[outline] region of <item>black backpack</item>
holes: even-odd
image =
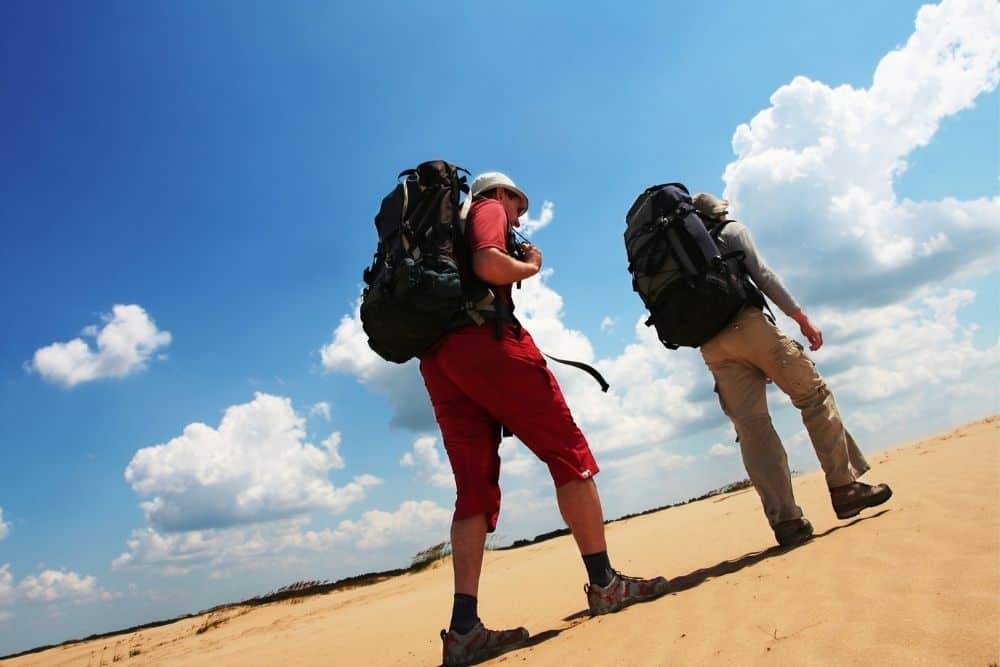
[[[370,347],[381,357],[392,362],[403,363],[421,354],[447,332],[471,323],[483,323],[482,313],[492,309],[493,294],[480,282],[461,279],[459,265],[467,261],[458,254],[469,253],[463,239],[465,215],[469,202],[466,170],[443,161],[428,161],[397,175],[398,184],[383,200],[375,221],[379,241],[372,264],[363,274],[365,285],[360,310],[361,320]]]
[[[511,321],[519,326],[509,306],[499,302],[490,287],[469,273],[463,281],[460,266],[470,266],[471,260],[465,238],[465,221],[471,202],[464,169],[443,161],[428,161],[398,175],[399,183],[384,199],[375,220],[379,241],[371,266],[365,270],[360,317],[370,347],[381,357],[392,362],[403,363],[421,354],[448,332],[472,324],[481,325],[487,320],[494,320],[500,337],[501,321]],[[608,391],[609,385],[596,369],[584,363],[546,356],[552,360],[584,370],[600,384],[603,391]],[[517,240],[509,237],[508,246],[513,255],[517,250]]]
[[[742,306],[748,303],[764,307],[763,297],[750,280],[742,263],[744,252],[725,252],[719,248],[719,235],[727,222],[716,223],[709,231],[700,215],[694,210],[688,190],[680,182],[651,186],[639,196],[626,215],[625,245],[634,288],[651,314],[645,325],[654,325],[660,340],[669,349],[700,346],[720,332]]]

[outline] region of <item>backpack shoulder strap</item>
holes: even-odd
[[[765,316],[768,316],[772,323],[776,323],[776,317],[767,299],[753,281],[748,272],[745,263],[746,253],[741,250],[724,253],[723,259],[732,258],[736,258],[744,277],[750,284],[756,293],[756,297],[755,301],[759,301],[759,305],[766,311]],[[728,219],[720,222],[711,229],[710,233],[717,242],[719,237],[725,226],[734,221]]]
[[[719,222],[715,224],[710,228],[709,232],[713,240],[717,242],[724,228],[731,222],[734,220],[727,219]]]

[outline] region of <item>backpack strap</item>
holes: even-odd
[[[561,359],[543,352],[544,356],[558,363],[577,368],[587,373],[596,380],[601,387],[602,392],[606,393],[609,389],[610,385],[600,373],[593,367],[583,362]]]
[[[725,260],[732,258],[737,260],[742,271],[743,275],[753,288],[758,298],[753,300],[752,303],[760,306],[762,310],[767,310],[766,315],[770,320],[773,325],[777,323],[776,317],[767,299],[749,275],[744,261],[746,256],[745,251],[731,251],[722,255],[722,259]],[[727,219],[719,222],[710,229],[710,236],[717,242],[725,226],[734,220]]]
[[[400,237],[404,251],[412,256],[414,260],[420,259],[421,253],[419,245],[415,244],[412,235],[412,230],[406,218],[409,205],[409,191],[408,184],[411,179],[416,180],[419,184],[419,174],[416,169],[409,169],[401,172],[397,176],[397,180],[402,179],[401,184],[403,195],[403,205],[401,211],[401,218],[399,227],[400,233]]]
[[[467,300],[463,308],[469,318],[475,325],[480,326],[484,324],[488,318],[495,320],[497,329],[496,334],[498,339],[502,334],[502,322],[505,317],[513,319],[512,313],[502,306],[498,297],[492,286],[486,285],[486,295],[478,301]],[[466,254],[469,274],[472,274],[471,257],[468,253],[465,239],[467,220],[471,207],[473,199],[470,193],[465,177],[458,177],[459,189],[466,195],[457,215],[456,226],[460,238],[455,241]],[[468,170],[456,166],[456,172],[460,171],[469,174]]]

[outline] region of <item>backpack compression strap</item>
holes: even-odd
[[[569,360],[565,360],[554,357],[546,353],[542,352],[544,356],[556,362],[580,369],[592,376],[598,383],[601,387],[602,392],[607,392],[610,386],[608,382],[603,377],[596,369],[586,363]],[[501,437],[509,437],[513,434],[507,427],[501,424]]]
[[[593,367],[585,363],[576,361],[560,359],[543,352],[544,356],[556,362],[577,368],[587,373],[596,380],[601,387],[602,392],[607,392],[610,386],[603,376]]]

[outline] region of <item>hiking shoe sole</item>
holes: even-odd
[[[848,502],[833,505],[837,518],[842,520],[851,518],[856,516],[864,509],[877,506],[882,504],[889,500],[892,496],[892,490],[887,484],[880,484],[869,487],[869,491],[859,497]]]

